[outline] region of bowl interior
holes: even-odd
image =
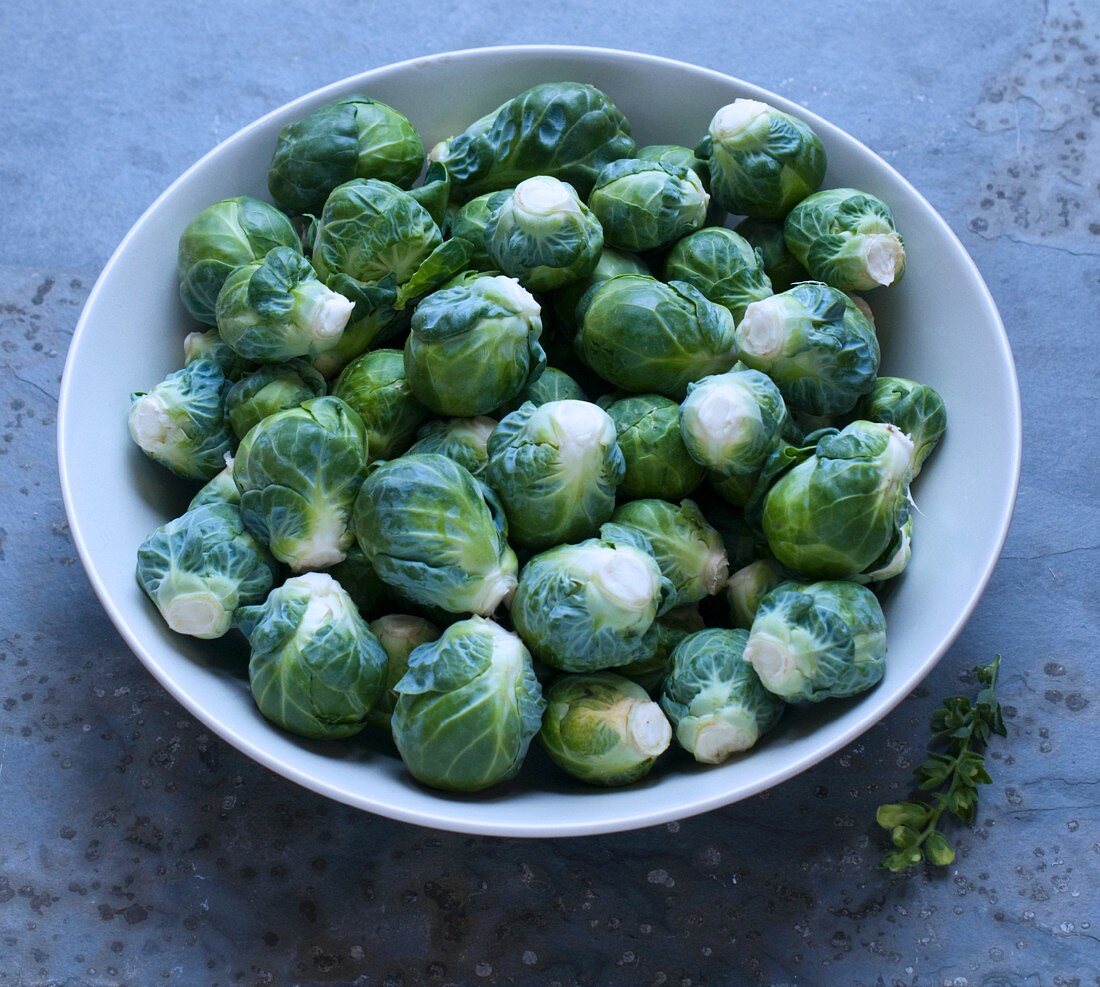
[[[392,817],[456,831],[538,836],[598,833],[658,823],[738,800],[792,776],[856,737],[897,704],[931,668],[967,619],[999,554],[1013,506],[1019,459],[1019,408],[1013,364],[1002,326],[984,283],[958,241],[931,207],[888,165],[848,135],[779,97],[719,73],[649,56],[595,49],[538,47],[485,49],[433,56],[368,72],[297,100],[240,131],[196,164],[162,195],[132,229],[101,275],[74,336],[62,389],[59,429],[62,487],[76,544],[96,591],[128,644],[166,688],[209,728],[275,771],[343,802]],[[739,96],[762,99],[803,117],[820,133],[830,158],[826,186],[854,186],[875,193],[891,204],[908,247],[910,266],[900,286],[870,295],[884,352],[883,370],[932,383],[943,395],[949,408],[949,433],[917,481],[913,561],[886,601],[890,654],[885,679],[875,690],[852,701],[822,704],[793,714],[758,749],[719,768],[700,769],[681,753],[666,759],[646,782],[621,791],[589,791],[560,778],[536,751],[517,781],[478,799],[441,796],[413,784],[383,737],[322,744],[301,741],[265,723],[251,701],[246,677],[247,649],[238,637],[204,643],[170,633],[132,576],[136,549],[150,530],[183,510],[191,490],[144,457],[128,439],[126,420],[130,391],[145,389],[180,365],[182,337],[193,327],[178,300],[174,261],[178,236],[193,215],[218,198],[245,193],[266,198],[266,170],[278,128],[337,96],[360,91],[392,104],[410,116],[429,147],[532,83],[566,79],[590,82],[605,90],[626,114],[640,143],[696,143],[716,108]]]

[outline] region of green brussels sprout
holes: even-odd
[[[230,628],[237,607],[262,601],[273,584],[273,562],[266,549],[245,529],[238,509],[230,503],[212,503],[190,509],[182,516],[156,529],[140,546],[137,556],[137,580],[173,631],[205,639],[221,638]]]
[[[357,94],[334,101],[280,130],[268,175],[269,191],[277,203],[289,213],[319,213],[332,189],[352,179],[380,179],[408,189],[420,174],[424,161],[424,148],[419,135],[405,116],[384,103]]]
[[[497,191],[483,194],[469,201],[455,212],[450,218],[447,231],[449,236],[464,239],[472,245],[473,251],[470,262],[471,267],[478,270],[488,271],[493,269],[494,263],[489,253],[487,243],[487,230],[490,220],[503,203],[511,199],[512,189],[504,189]]]
[[[569,183],[586,197],[603,165],[619,158],[632,156],[636,147],[625,118],[604,93],[592,86],[568,81],[539,84],[514,97],[470,126],[464,133],[436,146],[429,157],[446,165],[458,194],[466,198],[515,186],[527,178],[546,174]]]
[[[128,424],[131,437],[146,455],[179,476],[192,479],[209,480],[224,467],[226,458],[232,451],[234,440],[224,413],[224,398],[228,384],[220,367],[212,361],[199,359],[172,373],[148,392],[132,393]]]
[[[379,349],[361,355],[346,367],[334,385],[332,393],[343,400],[358,414],[366,429],[369,458],[373,460],[389,459],[401,454],[413,443],[417,430],[429,417],[429,411],[415,399],[405,374],[403,353],[399,350]]]
[[[499,497],[508,518],[510,537],[518,546],[535,551],[594,535],[610,517],[615,507],[615,492],[624,475],[625,462],[616,442],[614,423],[599,406],[585,401],[563,400],[537,406],[529,402],[503,419],[488,439],[488,462],[483,476]]]
[[[707,161],[697,156],[693,149],[679,145],[649,145],[638,148],[635,158],[645,161],[653,161],[694,171],[709,193],[709,169]]]
[[[776,448],[788,423],[788,414],[780,391],[766,375],[756,370],[735,369],[723,374],[709,376],[688,385],[688,393],[680,408],[680,426],[684,444],[692,459],[723,477],[752,475],[758,472],[771,452]]]
[[[722,227],[709,227],[688,235],[674,245],[665,261],[665,279],[687,282],[697,289],[710,301],[728,308],[736,322],[743,318],[747,305],[772,295],[771,283],[754,248],[738,234]]]
[[[770,376],[788,402],[799,411],[814,415],[837,415],[849,412],[859,398],[873,388],[881,354],[873,326],[843,293],[820,283],[808,282],[750,305],[735,332],[741,362]]]
[[[905,268],[905,251],[890,208],[875,196],[850,188],[824,190],[805,199],[791,211],[784,224],[784,234],[789,250],[813,277],[843,291],[859,291],[892,284],[901,279]]]
[[[603,228],[604,238],[613,248],[636,251],[653,251],[669,245],[704,225],[710,197],[697,173],[689,168],[653,160],[621,159],[609,164],[601,171],[589,199],[589,207]]]
[[[445,456],[462,466],[475,476],[480,475],[488,460],[487,442],[498,422],[491,418],[480,416],[471,418],[453,418],[442,421],[427,422],[417,433],[417,441],[407,450],[408,454],[436,454]]]
[[[347,549],[344,560],[333,565],[326,570],[350,596],[360,614],[364,619],[368,619],[381,608],[389,604],[392,596],[388,586],[378,576],[366,555],[356,542]]]
[[[393,614],[378,618],[369,624],[370,629],[382,646],[387,656],[386,686],[368,715],[368,721],[389,730],[397,695],[394,688],[408,670],[408,659],[412,652],[421,645],[438,640],[442,632],[433,624],[422,617],[402,614]]]
[[[295,357],[312,356],[334,347],[353,313],[354,303],[319,282],[307,258],[295,250],[280,247],[273,250],[261,260],[238,268],[226,278],[218,297],[216,312],[219,332],[223,340],[241,356],[250,360],[267,362],[284,361]]]
[[[648,774],[659,756],[668,748],[672,735],[671,727],[661,710],[641,686],[617,674],[604,672],[596,674],[570,675],[557,679],[547,691],[547,706],[539,739],[554,762],[571,776],[590,784],[610,787],[631,784]]]
[[[758,559],[738,569],[730,575],[726,588],[733,627],[747,629],[751,628],[756,613],[763,598],[784,580],[783,568],[772,559]]]
[[[629,664],[616,667],[614,672],[639,684],[652,696],[659,694],[662,682],[669,669],[671,655],[677,644],[691,633],[704,629],[705,624],[697,606],[692,605],[671,610],[657,619],[656,624],[658,633],[656,647],[652,655]]]
[[[627,526],[641,532],[651,544],[653,555],[662,573],[672,584],[674,591],[672,606],[679,607],[694,603],[716,593],[724,586],[729,574],[727,555],[720,534],[709,525],[696,504],[686,499],[678,506],[663,500],[646,499],[633,501],[619,506],[612,518],[614,524]]]
[[[181,236],[178,251],[178,272],[181,299],[188,312],[201,323],[214,326],[216,302],[223,283],[234,269],[262,259],[275,247],[298,249],[299,239],[292,225],[285,215],[266,202],[247,196],[239,196],[214,203],[191,220]]]
[[[267,542],[275,557],[297,571],[326,568],[343,560],[354,539],[350,526],[351,511],[364,475],[368,451],[363,423],[342,400],[331,396],[312,399],[299,406],[265,418],[247,433],[233,462],[233,477],[241,493],[241,512],[247,527]]]
[[[546,367],[541,375],[528,383],[513,400],[502,406],[497,412],[501,417],[517,410],[525,403],[532,403],[537,407],[555,401],[569,400],[586,402],[588,399],[579,383],[564,371],[551,367]]]
[[[375,284],[391,276],[397,285],[404,285],[442,241],[441,233],[428,211],[407,192],[389,182],[372,179],[357,179],[338,186],[328,197],[318,222],[313,253],[313,265],[319,277],[336,290],[343,291],[335,276],[341,274],[364,284]]]
[[[727,371],[738,359],[732,316],[726,308],[711,303],[692,286],[680,281],[665,285],[653,277],[624,274],[590,288],[578,306],[581,327],[576,339],[577,350],[588,365],[610,383],[634,393],[656,393],[679,400],[684,395],[688,383],[709,374]]]
[[[203,359],[216,363],[222,370],[227,380],[234,381],[255,368],[256,364],[241,357],[222,339],[216,328],[205,331],[195,331],[187,334],[183,340],[184,365]]]
[[[576,313],[579,302],[588,289],[595,285],[624,274],[648,275],[649,271],[645,264],[632,255],[617,251],[605,244],[595,268],[589,276],[577,282],[557,289],[552,296],[556,327],[565,335],[571,338],[575,334],[578,324]]]
[[[489,256],[496,268],[517,279],[530,291],[549,291],[587,278],[594,270],[603,247],[603,231],[599,221],[580,200],[572,187],[552,177],[538,176],[524,180],[490,213],[485,230],[486,245]]]
[[[355,505],[354,523],[357,540],[381,578],[411,600],[451,612],[489,614],[516,588],[517,558],[507,543],[507,521],[494,493],[453,460],[437,454],[409,454],[374,467],[363,484]]]
[[[789,702],[851,696],[867,690],[879,681],[884,674],[887,649],[885,620],[878,599],[866,588],[851,582],[829,581],[806,585],[784,582],[761,600],[744,653],[768,691]]]
[[[421,645],[409,655],[407,672],[394,687],[398,696],[392,718],[393,737],[407,769],[420,782],[446,791],[475,792],[513,778],[519,770],[532,740],[539,729],[545,704],[529,653],[519,638],[490,620],[474,617],[451,625],[437,641]]]
[[[669,607],[673,589],[646,548],[644,536],[626,538],[610,524],[601,531],[601,538],[555,548],[532,558],[523,568],[509,611],[516,631],[539,660],[565,671],[594,671],[651,657],[657,643],[656,617]]]
[[[764,501],[762,528],[772,553],[780,563],[811,578],[836,579],[849,578],[869,569],[876,569],[896,551],[895,540],[908,515],[908,487],[914,463],[914,447],[908,437],[893,425],[856,421],[838,433],[821,438],[812,457],[787,472],[769,490]]]
[[[914,444],[914,464],[913,475],[916,476],[927,457],[933,452],[946,429],[946,409],[943,399],[934,388],[908,379],[896,377],[878,377],[872,390],[857,403],[854,413],[861,420],[892,424],[906,434]]]
[[[788,249],[784,235],[782,223],[745,217],[734,229],[757,253],[765,273],[771,283],[772,292],[784,292],[798,282],[811,280],[809,274]]]
[[[254,701],[264,717],[291,732],[312,739],[339,739],[355,735],[365,728],[369,712],[386,688],[387,655],[340,584],[327,573],[311,572],[291,578],[271,593],[263,604],[240,608],[236,621],[252,647],[248,674]]]
[[[735,753],[746,751],[754,746],[762,735],[774,727],[783,714],[784,703],[766,690],[753,666],[744,656],[749,636],[747,630],[709,629],[689,635],[677,645],[672,655],[671,666],[662,686],[660,706],[673,725],[677,742],[701,764],[721,764]]]
[[[626,471],[618,493],[629,498],[663,497],[672,500],[679,500],[692,493],[702,481],[706,470],[689,455],[681,435],[679,406],[672,400],[657,395],[639,395],[620,399],[608,405],[606,411],[615,424],[618,444],[624,456]]]
[[[430,294],[416,309],[404,356],[405,371],[414,396],[436,414],[465,417],[483,414],[514,398],[530,380],[541,374],[546,358],[539,341],[542,329],[539,304],[514,278],[482,275]]]
[[[227,457],[224,468],[204,484],[191,500],[188,505],[187,510],[192,511],[200,507],[218,505],[230,505],[239,508],[240,500],[240,493],[233,479],[232,472],[232,457]]]
[[[301,360],[293,360],[288,362],[264,365],[241,378],[230,387],[225,396],[225,413],[238,439],[242,439],[255,424],[275,413],[299,406],[311,398],[323,396],[328,388],[323,376],[309,364]]]
[[[738,99],[718,110],[711,122],[708,136],[698,152],[709,160],[711,193],[726,212],[762,219],[782,219],[794,206],[821,186],[826,170],[826,154],[820,139],[804,122],[765,103],[749,99]]]

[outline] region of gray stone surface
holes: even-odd
[[[744,4],[727,2],[550,4],[526,0],[392,4],[309,2],[153,4],[54,2],[4,5],[0,17],[3,225],[0,259],[0,985],[299,984],[1097,984],[1100,967],[1100,702],[1096,682],[1100,571],[1096,406],[1100,390],[1100,199],[1100,11],[1086,0]],[[55,398],[68,340],[91,283],[124,232],[168,181],[225,135],[291,97],[359,70],[427,51],[550,39],[648,50],[729,71],[799,100],[871,145],[920,187],[965,241],[1000,304],[1019,364],[1025,412],[1025,466],[1016,523],[986,596],[956,645],[913,697],[850,749],[766,795],[683,823],[609,837],[545,843],[459,837],[412,828],[345,809],[268,773],[204,731],[161,690],[125,647],[97,605],[68,539],[54,467]],[[882,846],[873,808],[905,790],[938,697],[965,686],[965,669],[1003,650],[1009,742],[997,745],[976,828],[959,834],[959,861],[945,872],[893,877],[873,867]]]

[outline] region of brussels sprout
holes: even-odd
[[[365,554],[356,542],[347,549],[345,558],[326,570],[350,596],[360,614],[364,619],[368,619],[383,606],[389,603],[392,595],[388,587],[379,577]]]
[[[394,614],[378,618],[369,624],[370,629],[382,646],[387,656],[386,686],[368,715],[368,721],[378,726],[389,729],[397,695],[394,688],[407,671],[409,655],[419,646],[438,640],[442,633],[434,624],[418,616]]]
[[[272,586],[274,564],[267,551],[244,527],[238,510],[233,504],[211,504],[191,508],[182,516],[158,528],[143,542],[138,551],[137,580],[173,631],[204,639],[221,638],[230,628],[237,607],[262,601]]]
[[[205,331],[195,331],[187,334],[183,340],[184,365],[203,359],[216,363],[222,370],[227,379],[233,381],[237,380],[256,366],[253,362],[243,359],[222,339],[216,328]]]
[[[798,410],[813,415],[839,415],[851,410],[859,397],[873,388],[881,354],[874,328],[842,292],[819,283],[809,282],[749,305],[735,335],[742,363],[769,375],[789,403]]]
[[[781,219],[798,203],[821,186],[826,170],[825,150],[818,136],[802,121],[762,102],[749,99],[738,99],[718,110],[711,122],[708,136],[698,152],[709,160],[711,193],[727,212],[763,219]]]
[[[313,253],[313,264],[319,277],[337,290],[342,290],[334,276],[342,274],[365,284],[373,284],[391,276],[398,286],[407,282],[425,260],[442,242],[442,236],[431,216],[409,193],[388,182],[371,179],[357,179],[338,186],[329,196],[319,219]]]
[[[542,327],[539,304],[513,277],[479,276],[431,294],[417,307],[405,349],[404,366],[413,394],[422,403],[438,414],[467,417],[486,413],[514,398],[531,379],[539,376],[545,364],[545,355],[539,343]]]
[[[424,160],[424,147],[418,134],[406,117],[386,104],[357,94],[334,101],[280,130],[268,176],[269,191],[277,203],[289,213],[316,213],[321,209],[330,192],[339,185],[356,178],[385,180],[406,188],[420,175]]]
[[[517,558],[507,543],[507,522],[494,494],[456,462],[437,454],[409,454],[375,467],[363,484],[355,505],[354,528],[359,544],[383,581],[420,604],[437,606],[449,612],[491,614],[516,587]]]
[[[732,623],[736,628],[750,629],[756,613],[763,598],[784,580],[783,568],[772,559],[759,559],[735,571],[729,578],[727,585],[727,593]]]
[[[673,401],[657,395],[640,395],[613,401],[606,409],[616,427],[618,444],[624,456],[626,472],[618,493],[631,498],[662,497],[677,501],[690,494],[702,481],[705,471],[689,454],[681,435],[679,406]]]
[[[639,684],[651,695],[659,694],[662,682],[669,669],[671,655],[674,649],[688,634],[704,629],[705,623],[696,606],[688,606],[672,610],[657,619],[656,626],[658,631],[656,648],[650,657],[616,667],[615,672]]]
[[[694,171],[709,193],[709,169],[707,161],[698,157],[693,149],[679,145],[649,145],[638,148],[635,158],[645,161],[653,161]]]
[[[710,302],[692,286],[682,282],[663,283],[649,276],[623,275],[590,288],[578,306],[581,327],[576,340],[578,351],[587,364],[610,383],[636,393],[654,392],[677,400],[683,397],[688,383],[709,374],[727,371],[737,359],[733,320],[728,310]]]
[[[892,424],[907,435],[914,444],[914,462],[913,475],[916,476],[927,457],[933,452],[946,429],[946,408],[942,398],[933,387],[900,377],[878,377],[872,390],[859,401],[854,412],[859,419]]]
[[[636,251],[651,251],[665,247],[704,225],[710,197],[697,173],[689,168],[657,161],[634,159],[621,159],[607,165],[599,174],[589,200],[589,207],[603,228],[604,238],[612,247]]]
[[[313,356],[335,346],[353,311],[354,303],[318,281],[309,261],[291,248],[276,248],[260,261],[237,268],[226,278],[218,297],[216,312],[219,332],[224,341],[245,359],[272,362],[303,356]]]
[[[241,492],[241,511],[245,522],[253,532],[267,541],[275,557],[296,571],[325,568],[343,560],[354,539],[350,526],[351,511],[364,475],[368,450],[362,421],[344,402],[334,397],[320,397],[264,419],[245,435],[233,464],[234,479]]]
[[[239,196],[214,203],[191,220],[181,236],[178,251],[178,272],[181,300],[191,315],[203,324],[214,325],[216,301],[225,280],[235,268],[261,260],[275,247],[298,248],[299,239],[292,225],[285,215],[266,202],[247,196]]]
[[[680,425],[684,445],[693,459],[723,477],[752,475],[760,470],[769,454],[775,449],[787,424],[787,411],[780,391],[768,377],[756,370],[735,369],[723,374],[710,376],[688,385],[688,394],[680,408]]]
[[[240,608],[236,621],[251,645],[249,672],[252,694],[258,708],[267,719],[296,734],[315,739],[340,739],[359,733],[366,725],[368,714],[386,687],[387,655],[339,583],[327,573],[311,572],[291,578],[270,594],[264,604]]]
[[[528,383],[513,400],[496,410],[502,416],[517,410],[524,404],[529,402],[537,407],[555,401],[569,400],[586,402],[587,398],[581,386],[568,374],[561,370],[551,367],[546,367],[540,376]]]
[[[332,393],[343,400],[360,416],[366,430],[369,458],[373,460],[388,459],[401,454],[412,444],[417,430],[429,417],[429,411],[415,399],[405,375],[403,354],[400,350],[380,349],[363,354],[346,367],[334,385]]]
[[[128,424],[131,437],[147,456],[184,478],[209,480],[224,467],[226,456],[231,453],[234,440],[224,413],[224,397],[228,384],[219,366],[212,361],[200,359],[171,374],[149,391],[132,393]]]
[[[524,181],[490,213],[485,230],[487,251],[494,265],[505,274],[516,278],[531,291],[547,291],[582,280],[593,272],[603,247],[603,231],[599,221],[580,200],[571,186],[551,177],[537,176]]]
[[[530,656],[520,639],[490,620],[474,617],[451,625],[437,641],[419,646],[409,655],[407,671],[394,688],[398,696],[392,718],[393,737],[407,769],[418,781],[439,789],[466,792],[478,791],[515,777],[539,728],[545,704]]]
[[[883,676],[887,651],[885,619],[878,601],[868,588],[849,582],[829,581],[806,585],[784,582],[761,600],[744,653],[768,691],[788,701],[816,701],[859,694],[877,683]]]
[[[487,444],[490,435],[499,422],[491,418],[480,416],[472,418],[453,418],[442,421],[429,422],[419,430],[417,440],[408,450],[409,454],[439,454],[451,459],[476,476],[483,470],[488,460]]]
[[[579,302],[589,288],[619,275],[628,274],[649,275],[649,270],[640,260],[631,255],[617,251],[605,244],[595,268],[589,276],[577,282],[560,288],[553,293],[553,307],[556,327],[565,335],[571,338],[575,334],[578,324],[576,313]]]
[[[225,398],[225,412],[236,436],[241,440],[255,424],[275,413],[299,406],[311,398],[323,396],[328,388],[321,374],[309,364],[301,360],[293,360],[289,362],[265,365],[241,378],[228,389]]]
[[[913,443],[896,426],[856,421],[837,434],[821,438],[812,457],[784,474],[766,494],[762,529],[777,560],[793,570],[814,578],[836,579],[852,577],[876,565],[891,548],[899,528],[908,517],[908,487],[914,463]]]
[[[589,85],[572,82],[557,82],[537,85],[516,96],[470,126],[464,133],[440,144],[430,154],[446,166],[458,193],[467,198],[491,191],[513,187],[528,178],[541,175],[552,176],[570,183],[586,197],[604,164],[633,154],[636,147],[624,116],[603,92]]]
[[[684,500],[678,507],[664,500],[646,499],[623,504],[615,512],[612,519],[615,524],[628,526],[641,532],[651,544],[653,554],[663,575],[670,581],[674,589],[673,606],[680,607],[703,599],[718,592],[725,583],[729,573],[727,555],[719,533],[709,525],[696,504],[690,500]]]
[[[669,746],[672,734],[669,722],[641,686],[617,674],[605,672],[599,674],[569,675],[556,680],[547,692],[547,707],[539,739],[554,762],[570,775],[590,784],[610,787],[631,784],[648,774],[656,760]]]
[[[499,496],[508,518],[510,538],[521,547],[536,551],[592,535],[609,519],[615,506],[615,489],[624,477],[625,463],[616,442],[614,423],[601,408],[584,400],[553,401],[538,407],[529,402],[503,419],[489,438],[485,479]]]
[[[784,237],[782,222],[746,218],[737,224],[734,231],[745,239],[757,253],[774,292],[784,292],[796,283],[811,279],[808,273],[789,250]]]
[[[722,227],[710,227],[691,234],[675,244],[665,261],[665,279],[687,282],[700,291],[709,301],[727,308],[737,322],[741,319],[748,305],[772,295],[772,286],[753,247],[738,234]]]
[[[789,250],[813,277],[843,291],[859,291],[892,284],[901,279],[905,268],[905,252],[903,242],[897,233],[892,212],[887,205],[875,196],[849,188],[825,190],[807,198],[791,211],[785,222],[784,234]]]
[[[504,189],[494,192],[486,193],[470,200],[453,214],[448,223],[448,236],[464,239],[472,245],[473,251],[470,262],[472,268],[485,271],[493,269],[494,263],[489,254],[487,243],[487,230],[490,220],[503,203],[511,199],[512,189]]]
[[[239,508],[240,500],[240,493],[232,477],[232,458],[227,456],[224,468],[202,486],[189,503],[187,510],[192,511],[200,507],[218,505],[230,505]]]
[[[677,645],[672,655],[671,666],[662,688],[660,706],[673,725],[678,743],[702,764],[721,764],[733,754],[752,748],[761,736],[774,727],[782,715],[784,703],[768,692],[745,655],[748,632],[744,630],[710,629],[691,634]]]
[[[605,525],[601,537],[573,545],[563,545],[533,557],[524,567],[509,611],[517,632],[538,659],[553,667],[570,671],[594,671],[650,657],[657,644],[656,617],[669,606],[673,589],[649,553]]]

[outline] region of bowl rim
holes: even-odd
[[[514,44],[449,50],[388,63],[341,79],[284,103],[226,137],[180,174],[140,215],[110,256],[88,296],[71,338],[59,390],[57,424],[57,451],[60,488],[71,537],[96,596],[122,638],[160,685],[196,719],[251,759],[303,787],[347,805],[402,822],[467,834],[545,838],[613,833],[683,819],[742,800],[779,785],[846,747],[894,710],[932,670],[971,617],[1001,555],[1011,524],[1019,487],[1022,452],[1022,413],[1018,378],[1009,340],[1001,316],[981,273],[954,231],[925,197],[889,163],[855,137],[794,101],[732,75],[677,59],[610,47],[561,44]],[[732,82],[755,97],[800,117],[873,158],[929,212],[935,224],[955,242],[996,331],[996,346],[1008,373],[1012,417],[1003,424],[1011,430],[1011,486],[997,525],[996,551],[991,552],[972,591],[946,635],[887,700],[869,707],[840,735],[763,776],[715,794],[592,821],[574,819],[545,822],[483,822],[465,817],[455,804],[442,799],[430,812],[345,789],[320,779],[256,745],[176,685],[130,625],[123,610],[113,601],[90,553],[79,522],[67,463],[71,454],[65,437],[75,411],[70,404],[75,355],[101,291],[131,240],[168,197],[222,148],[267,125],[270,120],[328,96],[332,98],[369,84],[374,76],[450,60],[478,58],[489,53],[499,56],[601,56],[612,60],[639,61],[708,76],[723,83]]]

